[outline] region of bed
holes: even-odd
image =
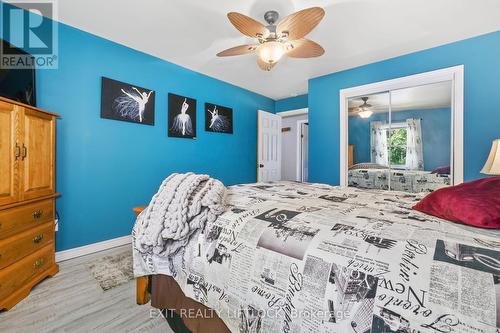
[[[348,185],[356,187],[363,188],[387,190],[389,187],[389,177],[392,191],[401,191],[413,193],[418,193],[422,192],[426,193],[431,192],[442,187],[451,185],[451,179],[449,174],[439,174],[426,171],[400,170],[388,169],[360,168],[362,169],[352,169],[348,171]]]
[[[205,240],[198,239],[198,252],[180,266],[176,277],[162,275],[146,276],[137,278],[137,303],[143,304],[151,299],[152,306],[167,310],[167,317],[178,332],[369,332],[498,332],[500,321],[500,231],[474,228],[449,222],[412,210],[412,206],[421,198],[421,194],[333,187],[328,185],[287,182],[238,185],[228,188],[229,209],[217,219]]]

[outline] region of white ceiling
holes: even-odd
[[[307,80],[314,77],[401,55],[490,32],[500,30],[500,0],[201,0],[59,0],[59,21],[75,27],[180,65],[275,99],[284,98],[307,92]],[[249,38],[243,36],[227,21],[226,12],[237,11],[262,21],[263,12],[272,9],[279,11],[282,17],[298,10],[319,5],[326,10],[325,18],[308,37],[322,45],[327,52],[324,56],[314,59],[285,59],[270,72],[259,70],[253,54],[229,58],[217,58],[215,53],[230,47],[251,42]]]
[[[391,111],[395,112],[400,111],[434,109],[451,107],[451,102],[452,90],[451,81],[444,82],[402,89],[391,91]],[[389,92],[364,96],[369,98],[367,103],[371,105],[371,110],[375,113],[381,113],[388,112],[389,108]],[[349,100],[348,105],[350,111],[349,115],[357,115],[357,108],[364,103],[360,96]]]

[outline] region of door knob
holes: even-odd
[[[259,164],[259,168],[264,168],[264,164]]]

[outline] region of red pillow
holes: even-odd
[[[442,188],[429,194],[414,206],[413,209],[438,217],[448,220],[474,226],[483,228],[500,229],[500,177],[490,177],[464,183],[456,186]]]

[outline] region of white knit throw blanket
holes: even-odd
[[[147,207],[137,218],[133,231],[134,265],[134,272],[136,276],[146,275],[159,273],[176,275],[176,269],[172,264],[178,261],[175,257],[183,254],[192,236],[199,231],[204,230],[205,226],[210,226],[225,209],[225,203],[226,189],[221,182],[208,176],[190,173],[180,174],[175,173],[165,179]]]

